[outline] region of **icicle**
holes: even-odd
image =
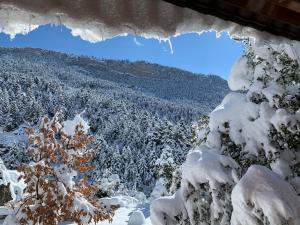
[[[7,16],[6,26],[9,27],[10,16],[10,12],[8,8],[7,10],[6,8]],[[15,34],[9,34],[11,42],[15,37]]]
[[[9,24],[9,22],[10,14],[9,9],[6,9],[7,17],[6,23],[8,27]]]
[[[222,34],[221,30],[220,32],[215,31],[216,33],[216,38],[220,38],[221,36],[221,32]]]
[[[57,12],[57,16],[58,22],[62,33],[62,31],[63,25],[61,17],[62,17],[62,14],[58,13]]]
[[[126,24],[124,26],[129,29],[133,31],[135,37],[136,35],[137,37],[137,34],[136,29],[131,26],[132,25]],[[130,33],[129,31],[128,33]]]
[[[96,28],[98,28],[99,31],[101,35],[101,41],[104,41],[104,37],[103,30],[104,24],[100,22],[96,22],[96,26],[95,24]]]
[[[133,39],[134,43],[138,46],[142,46],[143,44],[137,40],[136,35]]]
[[[31,13],[29,16],[29,20],[28,33],[31,32],[31,27],[33,15]]]
[[[167,41],[169,45],[171,54],[175,53],[173,51],[173,47],[171,42],[171,38],[168,38]]]
[[[101,41],[104,41],[103,29],[101,28],[100,27],[101,37]]]

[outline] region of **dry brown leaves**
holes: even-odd
[[[74,170],[83,173],[93,170],[95,167],[88,164],[95,155],[95,150],[87,147],[94,139],[94,137],[87,135],[83,132],[83,126],[80,124],[76,127],[75,136],[68,136],[62,132],[62,126],[59,122],[57,114],[51,121],[47,116],[43,118],[38,133],[31,128],[26,130],[30,145],[28,152],[32,157],[35,162],[28,165],[26,164],[21,165],[18,169],[23,175],[19,178],[24,180],[27,185],[24,191],[25,198],[19,202],[20,207],[17,212],[17,217],[19,220],[20,224],[31,224],[56,225],[60,222],[67,220],[71,220],[80,225],[105,220],[111,221],[113,212],[109,212],[95,199],[93,199],[93,195],[96,190],[94,186],[90,185],[87,178],[83,178],[81,181],[74,185],[68,184],[58,176],[56,168],[63,165],[69,171]],[[81,210],[75,210],[74,203],[78,195],[88,201],[90,211]]]

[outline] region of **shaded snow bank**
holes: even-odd
[[[136,211],[132,212],[132,213],[129,219],[128,225],[145,225],[146,223],[145,218],[142,212],[140,211]]]

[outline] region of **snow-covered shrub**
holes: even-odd
[[[209,126],[208,128],[209,120],[209,116],[204,115],[200,117],[200,118],[197,122],[192,125],[192,143],[193,147],[196,147],[206,142],[208,133],[209,133]]]
[[[80,118],[75,117],[75,122],[66,122],[63,127],[59,122],[57,114],[51,121],[48,117],[43,117],[39,130],[27,129],[29,144],[28,153],[32,156],[33,162],[21,165],[18,169],[22,174],[20,178],[23,179],[27,186],[24,190],[24,197],[14,202],[16,220],[20,224],[34,224],[55,225],[65,220],[71,220],[78,224],[88,224],[93,221],[96,222],[107,219],[110,220],[112,215],[97,201],[92,197],[96,187],[89,185],[87,179],[83,173],[92,170],[94,167],[88,164],[95,154],[94,150],[87,147],[89,143],[94,140],[92,136],[87,135],[86,123]]]
[[[120,184],[120,179],[118,175],[116,174],[112,174],[108,176],[104,176],[103,178],[96,182],[97,190],[96,196],[100,198],[113,196],[113,195],[119,191],[120,191],[119,188],[122,188]]]
[[[254,43],[249,41],[245,55],[234,65],[229,78],[229,87],[234,91],[226,96],[220,105],[210,115],[208,133],[204,135],[206,139],[204,143],[200,141],[201,146],[190,152],[182,168],[182,176],[181,187],[173,197],[166,197],[155,200],[151,207],[151,220],[157,225],[175,224],[194,225],[198,224],[205,225],[243,225],[247,224],[256,225],[293,225],[300,224],[299,212],[300,192],[300,108],[300,44],[295,42],[276,44],[258,42]]]
[[[156,176],[157,178],[156,183],[150,196],[150,200],[152,201],[157,198],[162,196],[169,195],[175,193],[178,189],[178,183],[180,183],[181,174],[179,168],[179,167],[175,162],[173,158],[174,158],[171,147],[169,145],[165,145],[163,149],[160,157],[156,160],[155,164],[156,168]]]
[[[166,184],[166,188],[169,189],[171,185],[173,172],[175,171],[176,165],[173,158],[172,149],[169,147],[171,146],[166,145],[163,149],[160,157],[156,160],[155,164],[157,168],[157,176],[164,179]]]
[[[173,171],[172,176],[171,185],[169,190],[169,194],[174,194],[180,187],[181,180],[182,176],[181,172],[181,168],[180,166],[176,166],[175,170]]]

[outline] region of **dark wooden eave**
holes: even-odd
[[[292,39],[300,40],[300,0],[164,0],[181,7],[186,7],[192,9],[201,13],[215,16],[225,20],[228,20],[242,25],[251,27],[277,35],[286,37]]]

